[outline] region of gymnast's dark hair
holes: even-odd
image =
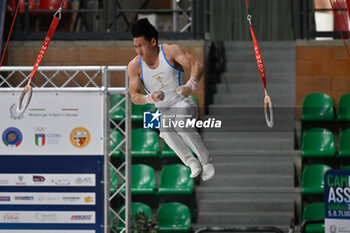
[[[132,25],[131,30],[131,34],[133,38],[138,37],[144,36],[145,40],[151,41],[150,40],[153,38],[155,38],[158,43],[158,32],[152,24],[151,25],[147,18],[143,18],[138,20]]]

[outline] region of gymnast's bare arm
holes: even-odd
[[[173,64],[178,67],[182,67],[182,69],[186,68],[190,70],[190,77],[194,77],[199,81],[202,77],[204,68],[202,63],[200,62],[196,59],[189,53],[184,51],[180,46],[175,44],[172,45],[166,44],[163,45],[164,53],[165,53],[168,60]]]
[[[164,52],[166,55],[168,60],[177,67],[183,70],[185,68],[189,70],[190,70],[190,77],[192,78],[198,83],[202,77],[204,68],[203,64],[193,57],[190,53],[186,52],[178,45],[172,45],[164,44],[163,46]],[[177,90],[181,96],[186,97],[187,97],[191,94],[193,90],[188,86],[184,85],[181,85]]]
[[[139,105],[143,105],[149,103],[147,96],[144,91],[144,87],[141,80],[141,74],[140,63],[137,55],[128,65],[128,74],[130,82],[129,83],[129,88],[132,102],[135,104]],[[151,94],[150,98],[152,102],[156,102],[161,101],[164,99],[164,93],[161,91],[155,91]]]

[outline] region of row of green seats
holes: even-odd
[[[325,206],[323,202],[314,202],[316,203],[311,203],[306,206],[303,211],[303,216],[302,218],[303,222],[307,220],[320,219],[324,219],[325,217]],[[323,233],[325,232],[324,223],[310,223],[312,224],[307,224],[305,228],[305,233]]]
[[[301,194],[302,196],[313,195],[323,195],[324,193],[324,176],[328,170],[332,169],[333,168],[329,166],[324,164],[315,164],[308,166],[304,169],[302,173],[301,188]],[[342,168],[345,169],[349,169],[350,171],[350,165],[347,165]]]
[[[110,113],[111,119],[118,122],[119,121],[123,120],[125,117],[125,103],[124,98],[126,97],[116,94],[114,94],[110,96]],[[143,121],[143,114],[145,111],[154,112],[157,110],[155,106],[156,105],[151,104],[141,105],[136,105],[132,103],[131,106],[131,119],[134,121]],[[191,96],[193,100],[197,103],[197,102],[194,96]]]
[[[190,169],[184,165],[178,164],[167,165],[161,170],[158,191],[156,188],[156,184],[155,171],[151,166],[143,164],[134,164],[131,168],[132,177],[131,184],[131,190],[132,194],[154,194],[158,195],[175,194],[181,195],[186,194],[192,194],[194,187],[194,183],[192,178],[190,178]],[[118,187],[118,178],[113,167],[110,170],[111,181],[110,190],[110,195],[113,195]]]
[[[331,167],[327,165],[323,164],[314,164],[308,166],[304,169],[302,173],[301,184],[301,195],[303,196],[318,195],[323,195],[324,193],[324,176],[327,171],[331,169]]]
[[[329,130],[324,128],[313,128],[304,132],[302,138],[302,158],[314,158],[318,157],[327,158],[335,157],[336,154],[334,137],[333,133]],[[338,150],[337,157],[341,158],[344,157],[350,157],[350,127],[340,132],[339,139],[339,145]]]
[[[159,232],[190,232],[191,226],[191,221],[190,212],[189,208],[185,205],[181,203],[175,202],[172,202],[163,204],[158,208],[157,213],[158,224],[159,228]],[[131,208],[132,216],[139,213],[143,213],[147,215],[150,220],[152,219],[152,213],[151,209],[148,205],[143,203],[136,202],[131,204]],[[121,221],[116,218],[113,213],[111,213],[112,227],[116,226],[117,231],[120,232],[125,226],[124,222]],[[125,207],[123,206],[120,210],[120,216],[125,220]],[[115,222],[117,224],[112,224]]]
[[[350,121],[350,93],[341,96],[338,101],[337,110],[336,114],[335,114],[333,101],[329,95],[324,93],[313,93],[308,95],[303,99],[302,108],[302,119],[301,117],[302,122],[325,121],[333,121],[334,119],[338,121]]]
[[[131,151],[132,157],[161,157],[159,158],[168,157],[175,157],[176,153],[164,142],[162,151],[160,153],[158,133],[154,130],[139,128],[136,129],[132,130],[132,146]],[[111,130],[110,139],[110,145],[111,157],[117,157],[122,156],[121,149],[123,148],[117,148],[123,138],[120,132],[116,130]]]

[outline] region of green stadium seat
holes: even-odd
[[[302,116],[301,118],[302,122],[324,121],[330,121],[334,120],[334,105],[332,100],[330,96],[326,94],[322,93],[314,93],[307,95],[304,99],[302,105]]]
[[[159,147],[159,143],[157,131],[139,128],[137,129],[132,130],[132,146],[131,153],[133,157],[157,157],[158,155]]]
[[[187,166],[179,164],[173,164],[167,166],[163,168],[161,172],[159,185],[158,194],[162,195],[163,194],[192,194],[194,185],[193,180],[190,176],[191,171],[190,170]]]
[[[140,164],[134,164],[136,165],[132,165],[132,181],[131,188],[132,194],[154,194],[155,192],[156,185],[155,176],[155,172],[153,168],[148,165]]]
[[[150,218],[148,219],[152,219],[152,215],[151,208],[146,204],[138,202],[133,202],[131,205],[131,214],[134,215],[139,213],[143,213],[147,215]],[[117,229],[119,233],[125,226],[125,225],[122,221],[118,221]],[[122,210],[120,213],[120,217],[123,219],[125,219],[125,211],[124,206],[122,206]]]
[[[313,195],[323,195],[324,191],[324,176],[327,171],[331,169],[331,167],[327,165],[319,164],[313,164],[315,165],[310,165],[306,167],[303,171],[302,175],[301,188],[302,188],[301,192],[302,196]]]
[[[303,215],[303,221],[307,220],[318,219],[324,219],[325,217],[325,208],[324,203],[320,202],[315,202],[317,203],[311,203],[304,208]],[[305,228],[305,233],[323,233],[325,232],[324,223],[313,223],[311,224],[307,224]]]
[[[116,148],[120,143],[122,141],[122,137],[121,133],[117,130],[112,130],[111,128],[110,139],[110,147],[111,157],[119,157],[121,155],[121,151],[119,150],[123,147],[121,146],[116,149]]]
[[[163,141],[163,147],[161,152],[159,156],[160,158],[171,157],[177,157],[176,153],[173,151],[165,141]]]
[[[117,175],[116,170],[114,167],[110,166],[110,183],[111,181],[110,190],[110,195],[112,195],[116,192],[116,188],[118,188],[118,179]]]
[[[321,157],[325,158],[335,157],[335,145],[333,133],[327,129],[321,128],[313,128],[308,130],[303,133],[302,142],[302,158],[310,158]]]
[[[190,232],[191,226],[191,221],[190,212],[189,208],[185,205],[180,203],[175,202],[171,202],[171,203],[162,204],[158,209],[157,213],[159,221],[159,228],[160,232]]]
[[[340,97],[338,102],[337,109],[337,115],[336,119],[339,121],[350,121],[350,93],[346,94],[345,94]]]
[[[155,176],[155,172],[153,168],[148,165],[142,164],[135,164],[131,166],[132,171],[131,190],[132,194],[154,194],[155,192],[156,185]],[[125,192],[125,189],[123,189],[123,192]]]
[[[117,106],[118,107],[112,108],[115,106],[121,101],[122,101],[124,97],[120,95],[116,94],[112,94],[110,97],[110,109],[113,109],[110,114],[112,120],[116,121],[120,121],[125,118],[125,101],[124,101]]]
[[[341,157],[350,157],[350,128],[344,130],[340,133],[339,140],[339,151],[338,156]]]
[[[143,115],[145,111],[149,112],[153,112],[157,111],[155,105],[151,104],[141,105],[137,105],[132,103],[132,110],[131,119],[134,121],[143,121]]]

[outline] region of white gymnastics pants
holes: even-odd
[[[208,151],[203,141],[196,128],[190,128],[182,127],[178,125],[180,121],[184,121],[185,124],[188,119],[197,119],[198,115],[198,109],[196,104],[191,98],[187,98],[167,108],[161,108],[159,109],[162,114],[162,122],[165,122],[167,124],[161,126],[160,135],[174,152],[175,152],[185,165],[189,166],[191,162],[196,158],[192,153],[191,150],[196,154],[199,161],[202,165],[207,164],[211,159]]]

